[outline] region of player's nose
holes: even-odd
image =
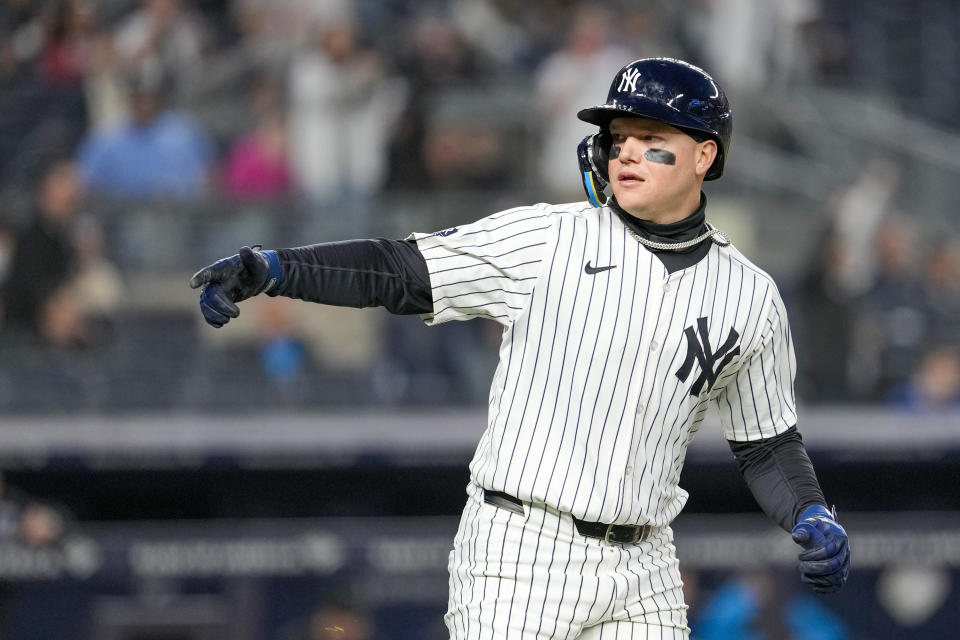
[[[612,149],[616,154],[616,158],[623,163],[635,163],[639,162],[644,150],[639,140],[631,135],[622,140],[613,144]]]

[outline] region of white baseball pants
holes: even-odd
[[[610,545],[601,540],[580,535],[570,515],[543,505],[524,503],[522,515],[505,508],[484,503],[482,488],[472,483],[467,487],[468,498],[449,559],[449,602],[445,620],[452,640],[519,640],[523,639],[592,640],[685,640],[689,638],[682,588],[671,528],[655,530],[648,540],[631,545]]]

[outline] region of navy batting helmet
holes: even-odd
[[[723,91],[708,74],[696,66],[672,58],[648,58],[634,61],[626,65],[617,73],[609,89],[606,103],[579,111],[578,118],[601,127],[601,133],[585,137],[577,150],[586,191],[596,206],[606,201],[601,192],[608,182],[606,164],[610,144],[608,127],[611,120],[618,117],[644,117],[663,122],[679,129],[698,139],[714,139],[719,151],[704,179],[711,180],[721,177],[728,152],[732,130],[732,117],[728,101]]]

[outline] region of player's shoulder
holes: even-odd
[[[607,207],[596,207],[587,201],[578,201],[576,202],[553,204],[544,204],[540,205],[548,215],[557,218],[570,218],[599,217],[602,211],[609,210]]]
[[[482,221],[490,221],[534,217],[545,217],[551,214],[547,209],[551,206],[546,203],[535,203],[517,206],[502,210],[496,212],[486,216]]]
[[[744,255],[733,243],[718,247],[721,262],[727,259],[731,270],[737,270],[741,271],[740,290],[742,296],[744,288],[751,289],[751,301],[754,296],[759,296],[760,304],[756,306],[755,318],[759,319],[766,318],[776,324],[783,323],[787,317],[787,308],[775,279],[766,271],[758,266]],[[753,302],[749,308],[754,309]]]
[[[610,208],[606,207],[597,207],[587,201],[575,201],[575,202],[556,204],[551,204],[545,205],[552,213],[562,215],[582,216],[585,215],[596,215],[603,210]]]
[[[721,256],[727,257],[731,264],[736,266],[744,272],[752,275],[758,283],[763,283],[771,287],[771,291],[779,298],[779,289],[775,280],[770,274],[747,257],[732,243],[720,246],[719,249]]]
[[[527,221],[555,225],[558,220],[569,217],[577,217],[588,216],[597,211],[588,201],[570,203],[554,204],[543,202],[511,208],[494,213],[480,220],[478,224],[485,226],[498,226],[508,223]]]
[[[567,215],[581,215],[591,211],[596,211],[599,209],[586,201],[577,201],[579,202],[561,203],[557,204],[542,202],[516,207],[498,212],[489,217],[494,218],[498,217],[522,215],[540,215],[544,216]]]
[[[491,234],[495,237],[516,235],[558,228],[559,221],[568,218],[597,218],[605,208],[598,208],[585,201],[559,204],[537,203],[501,210],[469,223],[459,225],[431,233],[413,233],[410,237],[419,241],[429,238],[454,241],[465,236],[473,236],[480,233]]]

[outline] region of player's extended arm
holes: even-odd
[[[738,466],[752,493],[764,512],[786,530],[803,549],[799,556],[800,579],[818,593],[829,593],[839,590],[847,579],[850,563],[849,545],[846,532],[837,522],[834,514],[828,508],[797,427],[792,427],[786,431],[770,438],[749,442],[729,442]]]
[[[394,313],[407,314],[431,313],[433,305],[428,270],[424,259],[414,241],[372,239],[318,244],[298,248],[261,251],[243,247],[238,254],[220,260],[198,271],[189,281],[192,288],[202,287],[200,305],[205,320],[214,327],[220,327],[239,315],[237,303],[259,294],[277,295],[337,306],[363,307],[382,306]]]

